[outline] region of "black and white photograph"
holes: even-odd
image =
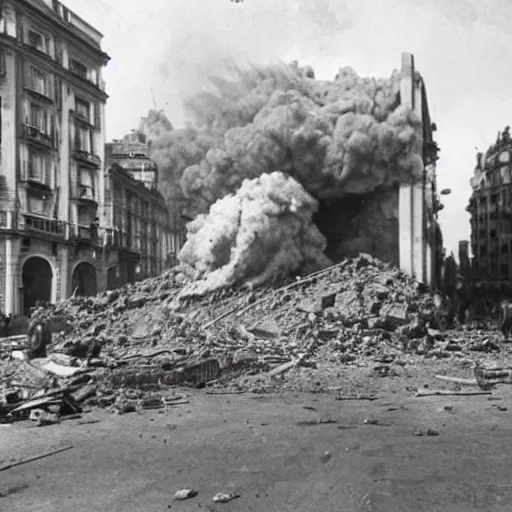
[[[512,508],[512,112],[512,3],[508,0],[28,0],[0,0],[0,510],[15,512],[194,512],[510,512]]]

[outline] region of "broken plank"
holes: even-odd
[[[190,402],[187,400],[182,400],[180,401],[165,402],[163,403],[167,406],[181,405],[185,404],[189,404]]]
[[[20,460],[0,467],[0,472],[8,469],[28,463],[34,461],[49,457],[55,455],[73,448],[72,444],[63,447],[52,450],[39,455]]]
[[[342,396],[338,395],[337,397],[336,395],[336,400],[343,401],[374,401],[379,399],[379,397],[369,396]]]
[[[493,394],[489,391],[460,391],[438,390],[433,390],[419,389],[416,394],[417,397],[434,396],[461,396],[484,395],[488,395]]]
[[[245,390],[229,391],[224,391],[218,390],[220,391],[211,390],[210,391],[206,391],[206,394],[211,395],[234,395],[245,394],[246,392]]]
[[[268,372],[267,374],[269,377],[273,377],[283,373],[295,367],[302,362],[302,358],[298,358],[294,360],[287,362]]]
[[[439,375],[434,375],[435,379],[441,380],[443,381],[455,383],[463,385],[472,386],[477,386],[478,384],[476,379],[469,379]]]

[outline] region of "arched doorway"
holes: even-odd
[[[29,314],[31,308],[35,307],[37,302],[51,302],[53,272],[50,264],[45,258],[35,256],[27,259],[23,265],[22,273],[23,293],[23,311],[25,315]]]
[[[92,264],[85,262],[81,262],[74,269],[72,277],[72,291],[75,295],[88,296],[97,295],[97,284],[96,269]]]

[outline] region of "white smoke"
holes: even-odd
[[[237,192],[221,199],[212,206],[208,215],[200,215],[188,225],[188,240],[179,255],[180,262],[192,270],[194,282],[184,293],[191,294],[201,294],[218,288],[242,283],[259,284],[296,272],[320,268],[329,263],[324,254],[326,242],[324,237],[312,222],[312,217],[318,206],[318,202],[306,192],[299,183],[281,172],[273,172],[252,180],[245,180]]]

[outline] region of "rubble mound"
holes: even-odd
[[[77,297],[35,313],[46,317],[53,327],[53,339],[47,360],[32,360],[29,366],[49,371],[61,386],[76,386],[76,400],[105,406],[114,404],[130,390],[131,395],[140,398],[155,393],[160,394],[176,385],[211,386],[235,386],[242,389],[273,389],[306,373],[314,379],[315,373],[336,376],[341,368],[371,361],[380,363],[376,371],[385,376],[394,372],[390,364],[409,356],[450,357],[468,349],[489,352],[497,349],[497,343],[490,338],[471,345],[446,336],[441,330],[443,319],[439,309],[439,300],[422,285],[392,265],[385,264],[367,255],[362,255],[329,268],[290,282],[280,288],[224,289],[199,297],[182,296],[183,277],[176,268],[158,277],[139,282],[92,297]],[[28,364],[10,360],[3,368],[4,381],[11,385],[29,378]]]

